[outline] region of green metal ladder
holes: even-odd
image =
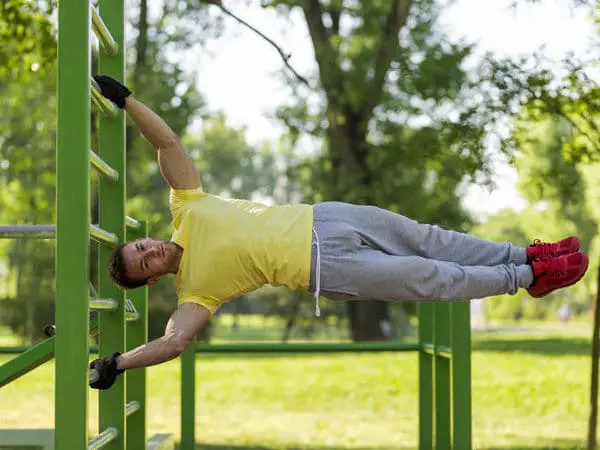
[[[57,172],[57,225],[1,226],[0,233],[1,238],[56,238],[56,319],[55,334],[0,367],[0,387],[16,379],[55,356],[55,430],[1,430],[0,444],[41,445],[40,439],[47,439],[50,431],[54,441],[44,446],[58,450],[175,448],[172,435],[160,434],[146,441],[146,369],[129,371],[118,379],[112,389],[99,392],[99,434],[91,439],[88,435],[88,383],[89,333],[97,333],[99,338],[99,354],[123,352],[147,342],[147,287],[130,291],[126,294],[112,283],[106,269],[113,249],[121,242],[147,236],[147,225],[125,216],[125,118],[122,112],[102,96],[91,75],[90,23],[103,51],[99,55],[98,65],[101,71],[123,80],[125,73],[124,37],[125,25],[123,0],[105,0],[102,19],[97,8],[86,1],[60,1],[58,11],[58,116],[56,162]],[[90,166],[99,173],[99,224],[90,224]],[[101,244],[98,251],[98,293],[90,294],[89,260],[90,238]],[[91,150],[90,106],[92,101],[103,116],[99,119],[98,154]],[[89,320],[90,310],[98,311],[98,320]]]

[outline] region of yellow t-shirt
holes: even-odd
[[[213,313],[226,301],[256,289],[266,284],[287,286],[291,289],[308,289],[310,278],[313,206],[303,204],[280,206],[269,206],[245,200],[227,199],[205,193],[199,188],[194,190],[170,190],[170,207],[173,218],[172,225],[174,229],[172,240],[184,249],[179,269],[176,275],[176,286],[179,303],[194,302],[206,307]]]

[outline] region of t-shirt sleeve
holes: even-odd
[[[169,205],[173,219],[175,220],[180,215],[182,211],[186,210],[189,203],[203,198],[208,195],[202,190],[202,187],[199,188],[187,190],[181,190],[171,189],[169,197]]]
[[[210,297],[206,297],[191,295],[187,295],[183,294],[178,296],[178,303],[180,304],[189,302],[198,304],[204,307],[209,310],[212,316],[219,308],[223,302],[223,301]]]

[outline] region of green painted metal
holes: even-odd
[[[471,335],[470,312],[470,302],[466,301],[452,304],[452,345],[458,350],[452,360],[453,380],[452,388],[453,410],[453,448],[458,449],[472,449],[471,375]]]
[[[146,380],[147,373],[145,368],[126,371],[126,397],[128,404],[135,401],[139,406],[137,412],[130,416],[128,414],[127,425],[126,448],[130,450],[142,450],[146,448],[145,438],[147,431]],[[138,320],[127,324],[126,343],[127,351],[135,348],[147,342],[148,334],[148,288],[145,287],[127,291],[127,295],[131,304],[138,316]],[[140,222],[137,229],[127,227],[126,236],[128,241],[147,236],[147,223]]]
[[[181,441],[180,450],[192,450],[196,449],[195,438],[195,363],[196,353],[194,345],[190,345],[180,357],[181,367]]]
[[[21,449],[28,450],[54,450],[54,429],[10,429],[8,430],[0,430],[0,449],[7,450],[17,450]]]
[[[126,219],[126,227],[134,230],[139,229],[146,226],[144,224],[131,217],[127,216]]]
[[[119,306],[117,300],[110,298],[91,298],[90,301],[89,306],[91,310],[106,311],[110,311],[118,309]]]
[[[434,374],[435,382],[434,396],[435,414],[434,422],[435,424],[435,431],[436,449],[441,450],[449,450],[451,447],[451,397],[450,393],[451,377],[451,361],[446,357],[436,354]],[[450,348],[451,344],[451,339],[450,330],[451,326],[450,303],[439,303],[434,306],[435,313],[434,324],[434,338],[436,348]]]
[[[55,346],[54,343],[55,338],[53,336],[30,348],[26,351],[18,356],[4,363],[0,368],[0,388],[5,385],[11,382],[53,358]]]
[[[90,157],[92,165],[96,170],[109,179],[114,182],[118,181],[119,173],[111,167],[94,152],[90,150]]]
[[[88,294],[90,188],[89,183],[90,162],[89,158],[90,138],[90,64],[89,32],[90,10],[88,1],[60,2],[58,9],[58,111],[56,163],[57,171],[57,190],[56,297],[56,325],[58,332],[55,343],[55,448],[60,449],[82,449],[88,446],[88,369]]]
[[[5,353],[18,354],[17,356],[5,362],[0,368],[0,387],[6,385],[38,367],[53,358],[55,353],[55,335],[33,346],[4,348],[0,348],[0,353]],[[89,334],[92,335],[97,328],[97,320],[93,318],[90,322]]]
[[[418,305],[418,330],[420,347],[419,356],[419,391],[418,395],[419,399],[419,450],[432,450],[435,444],[433,428],[434,426],[434,406],[433,402],[434,394],[433,374],[434,368],[434,352],[429,353],[424,350],[426,346],[434,348],[434,310],[435,306],[433,303],[423,302]]]
[[[98,242],[102,244],[108,244],[110,248],[117,245],[119,241],[119,235],[115,233],[109,231],[96,225],[91,224],[89,228],[89,234],[91,238]],[[106,183],[106,181],[103,182]]]
[[[125,333],[126,328],[125,315],[125,292],[113,283],[107,270],[113,248],[106,246],[100,246],[98,252],[98,293],[100,297],[117,299],[118,308],[108,313],[101,313],[99,319],[99,354],[103,356],[116,352],[126,352]],[[99,179],[98,193],[99,203],[99,226],[116,237],[119,243],[125,240],[125,197],[126,193],[125,176],[121,176],[116,183],[104,178]],[[126,407],[125,377],[118,377],[114,385],[109,390],[99,391],[99,430],[115,427],[118,435],[106,445],[105,449],[120,450],[126,447]],[[99,73],[107,73],[116,79],[125,80],[124,28],[125,22],[123,0],[100,0],[98,8],[106,25],[110,30],[119,50],[114,56],[109,56],[101,52],[98,60]],[[109,165],[120,174],[125,174],[125,114],[119,109],[114,117],[99,116],[98,127],[98,155]]]
[[[99,42],[106,54],[111,55],[116,55],[118,51],[118,45],[113,38],[110,32],[103,21],[95,7],[91,5],[92,21],[92,28],[99,41]]]
[[[200,344],[196,345],[197,352],[204,353],[305,353],[352,352],[386,352],[409,351],[418,351],[420,345],[400,342],[360,342],[358,343],[289,343],[285,344],[279,343],[257,343],[235,344]]]

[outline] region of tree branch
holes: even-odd
[[[338,56],[329,39],[331,35],[325,26],[322,19],[323,14],[323,10],[319,0],[306,0],[302,7],[309,30],[313,44],[315,55],[319,68],[320,79],[329,101],[338,104],[340,103],[340,90],[342,87],[343,78],[341,75],[341,70],[338,64]]]
[[[383,92],[384,85],[391,62],[396,50],[399,46],[398,39],[398,35],[400,30],[405,24],[407,20],[413,0],[393,0],[390,11],[386,20],[386,24],[380,39],[377,54],[373,68],[375,72],[373,77],[366,89],[361,109],[361,116],[365,118],[369,117],[376,105],[380,103]]]
[[[218,6],[224,13],[228,15],[241,24],[245,26],[265,40],[275,48],[280,55],[285,64],[298,80],[310,88],[309,82],[296,71],[291,65],[289,61],[291,54],[285,53],[279,45],[278,45],[271,39],[254,27],[237,16],[225,7],[219,2],[209,0],[205,0],[206,2],[214,4]]]

